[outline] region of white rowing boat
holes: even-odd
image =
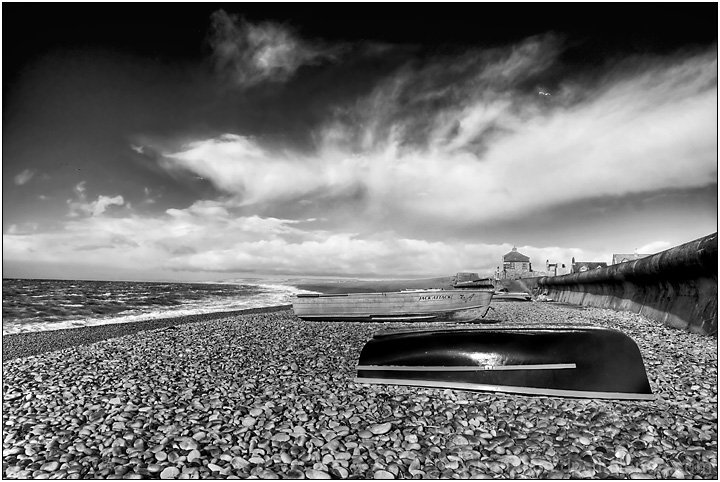
[[[402,321],[444,319],[455,321],[469,321],[484,317],[489,307],[493,294],[492,290],[472,290],[468,289],[452,290],[436,290],[412,290],[396,292],[331,294],[299,294],[292,306],[297,317],[308,320],[343,321],[377,320],[382,321]]]

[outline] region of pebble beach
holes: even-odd
[[[587,400],[360,384],[353,382],[359,352],[375,331],[406,326],[401,323],[302,322],[289,308],[118,325],[3,337],[3,478],[135,479],[306,478],[404,479],[439,478],[674,478],[717,479],[717,339],[665,327],[636,314],[550,303],[496,302],[487,317],[501,326],[574,324],[616,328],[628,334],[640,348],[656,400],[642,402]]]

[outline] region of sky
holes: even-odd
[[[546,261],[570,264],[570,260],[611,262],[613,253],[655,253],[717,231],[717,4],[578,4],[247,4],[4,4],[3,9],[3,103],[2,216],[4,277],[197,281],[260,277],[310,277],[406,278],[451,275],[461,270],[490,275],[513,246],[530,257],[534,269],[543,270]]]

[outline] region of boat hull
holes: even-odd
[[[486,290],[419,290],[413,291],[375,293],[355,293],[336,295],[298,295],[293,305],[294,313],[302,319],[324,321],[359,321],[363,320],[384,321],[440,320],[461,321],[471,321],[485,316],[492,300],[492,291]]]
[[[630,338],[616,330],[574,327],[536,329],[538,328],[515,328],[487,329],[482,328],[445,330],[431,329],[376,334],[363,348],[357,369],[357,382],[514,393],[533,395],[585,398],[651,400],[653,396],[638,347]]]
[[[529,293],[523,292],[496,292],[493,296],[493,301],[531,301],[532,297]]]

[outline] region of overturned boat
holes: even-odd
[[[484,317],[488,310],[493,295],[492,290],[413,290],[394,292],[331,294],[299,294],[293,304],[294,313],[299,317],[306,320],[329,321],[358,321],[362,320],[377,321],[447,320],[452,321],[471,321]]]
[[[649,384],[640,352],[635,342],[622,332],[606,328],[564,327],[541,328],[529,327],[501,328],[462,328],[451,329],[432,328],[411,330],[387,331],[378,333],[364,346],[359,359],[356,382],[513,393],[531,395],[603,399],[650,400],[654,398]]]
[[[530,293],[524,292],[509,292],[505,290],[494,291],[493,300],[496,301],[531,301],[532,297]]]

